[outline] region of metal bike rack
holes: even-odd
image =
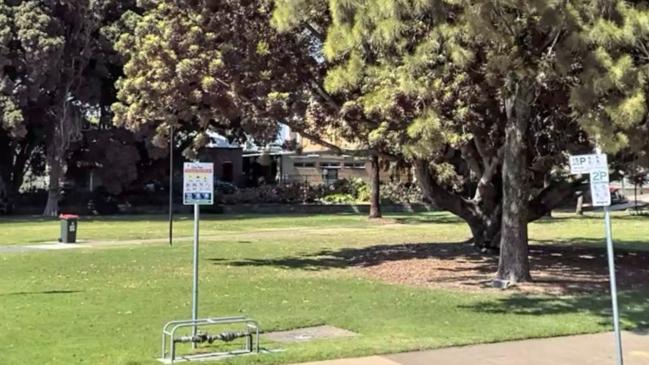
[[[177,360],[176,347],[177,343],[190,343],[197,344],[206,342],[211,343],[215,341],[221,341],[228,342],[240,338],[246,338],[244,349],[225,352],[218,352],[196,355],[197,358],[205,358],[211,356],[230,356],[260,352],[259,327],[258,322],[250,318],[243,316],[233,316],[231,317],[219,317],[191,320],[181,320],[171,321],[165,324],[162,333],[162,348],[160,361],[164,363],[173,364]],[[225,332],[214,335],[203,333],[187,336],[177,336],[177,330],[184,328],[195,328],[223,325],[228,324],[244,324],[244,332]],[[183,358],[186,361],[191,361],[191,357],[184,355]]]

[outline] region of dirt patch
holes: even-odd
[[[413,244],[387,247],[378,246],[354,257],[354,266],[365,275],[388,282],[425,287],[473,291],[491,287],[491,282],[497,269],[498,257],[481,255],[469,244]],[[552,294],[576,294],[595,291],[608,292],[609,285],[606,253],[604,249],[559,246],[531,245],[530,250],[530,257],[534,282],[519,285],[512,289],[516,291]],[[649,288],[649,252],[619,251],[616,255],[617,278],[620,289]]]

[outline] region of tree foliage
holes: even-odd
[[[27,138],[30,146],[42,146],[46,154],[50,182],[48,202],[45,213],[52,216],[57,213],[60,187],[65,171],[70,145],[81,136],[81,129],[91,116],[106,111],[100,104],[110,98],[112,80],[119,69],[113,63],[115,59],[110,39],[103,30],[119,18],[125,9],[135,5],[130,1],[104,1],[86,0],[64,1],[27,1],[3,2],[0,6],[0,61],[2,65],[0,73],[0,125],[11,135],[12,143],[20,143]]]
[[[565,178],[565,154],[591,150],[595,144],[612,153],[630,145],[630,141],[646,123],[645,76],[646,10],[623,2],[489,1],[393,1],[369,0],[352,2],[331,0],[327,2],[331,21],[327,26],[323,54],[331,65],[324,84],[329,92],[347,97],[347,110],[354,110],[357,124],[370,119],[371,136],[399,147],[403,154],[414,161],[424,193],[439,206],[464,218],[471,226],[476,242],[485,246],[499,246],[501,223],[521,220],[515,227],[503,227],[502,232],[525,231],[526,222],[538,218],[568,195],[573,185]],[[322,1],[284,0],[276,2],[275,21],[281,30],[288,31],[308,22]],[[523,247],[527,245],[525,233],[516,232],[517,238],[505,237],[502,243]],[[549,173],[554,181],[546,187],[540,184]],[[516,132],[519,137],[512,139],[505,137]]]
[[[267,2],[260,1],[185,1],[150,2],[143,14],[135,19],[133,29],[120,37],[117,48],[126,59],[124,78],[119,81],[119,102],[113,106],[116,123],[136,129],[146,125],[153,125],[160,139],[159,144],[163,144],[171,126],[193,132],[196,146],[200,148],[207,140],[206,131],[211,130],[242,139],[245,133],[261,141],[275,139],[279,120],[291,120],[296,115],[303,115],[308,99],[304,92],[312,75],[317,72],[317,65],[308,54],[295,51],[306,45],[304,37],[278,34],[269,25],[270,9]]]

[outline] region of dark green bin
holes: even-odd
[[[59,242],[66,243],[76,243],[76,238],[78,226],[78,219],[79,217],[75,215],[66,214],[60,216],[60,235]]]

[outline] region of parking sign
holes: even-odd
[[[570,156],[569,162],[570,164],[570,170],[572,174],[590,174],[590,186],[592,201],[592,205],[598,207],[606,207],[611,205],[611,199],[609,185],[609,178],[607,158],[607,154],[590,154],[588,155],[578,155]]]

